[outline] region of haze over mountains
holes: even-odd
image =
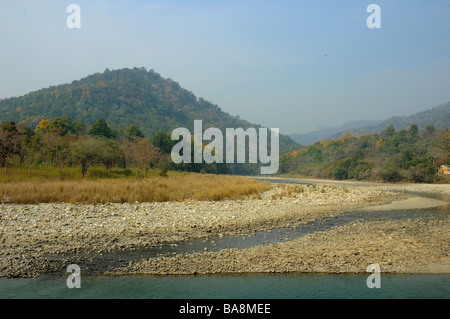
[[[290,134],[291,138],[302,145],[309,145],[321,140],[323,140],[340,132],[361,127],[379,124],[382,121],[351,121],[341,126],[329,126],[321,127],[316,130],[306,133],[300,134],[298,133]]]
[[[195,119],[203,120],[204,127],[216,127],[222,129],[229,127],[240,127],[244,128],[260,126],[226,113],[210,101],[197,97],[191,92],[183,88],[176,82],[170,79],[166,79],[152,70],[148,71],[144,68],[112,70],[107,69],[102,73],[96,73],[70,83],[54,86],[29,93],[23,96],[0,100],[0,121],[25,122],[29,127],[34,127],[43,119],[50,119],[67,115],[72,119],[91,125],[100,118],[104,118],[110,125],[120,131],[132,124],[137,124],[144,134],[150,137],[159,131],[169,132],[178,127],[185,127],[191,130]],[[309,133],[285,135],[280,136],[280,154],[300,148],[300,145],[309,145],[322,140],[341,137],[348,133],[357,136],[368,134],[379,133],[391,124],[396,130],[405,129],[416,123],[420,130],[430,124],[437,128],[450,128],[450,102],[409,116],[395,116],[383,121],[364,120],[360,121],[351,121],[341,126],[325,127]]]
[[[293,140],[302,145],[309,145],[322,140],[342,137],[347,134],[358,136],[365,134],[370,134],[379,133],[391,124],[396,130],[407,129],[413,124],[416,124],[420,130],[431,124],[436,128],[446,128],[450,127],[450,102],[444,104],[412,115],[404,116],[395,116],[383,121],[373,121],[369,120],[355,121],[351,121],[341,126],[324,127],[308,133],[300,134],[291,134],[290,136]]]

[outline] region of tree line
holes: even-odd
[[[130,125],[122,135],[108,126],[105,120],[101,118],[88,129],[86,124],[78,121],[73,121],[67,116],[55,118],[51,120],[41,120],[34,130],[22,123],[6,122],[1,125],[0,132],[0,163],[4,168],[4,173],[8,175],[8,166],[15,157],[21,165],[28,165],[31,175],[31,169],[34,164],[51,164],[58,169],[60,176],[66,166],[80,166],[81,177],[85,177],[89,167],[96,165],[103,165],[108,171],[115,167],[122,168],[135,168],[140,176],[146,176],[149,169],[160,168],[160,175],[165,175],[170,167],[168,156],[171,142],[169,135],[162,132],[157,133],[152,140],[145,137],[136,125]]]
[[[394,126],[389,126],[379,134],[367,134],[356,137],[349,134],[341,138],[321,141],[285,155],[280,158],[280,169],[282,173],[290,173],[343,180],[349,179],[360,180],[380,180],[390,182],[398,182],[402,181],[431,183],[437,181],[440,177],[436,175],[439,165],[450,164],[450,129],[435,129],[433,125],[429,125],[424,129],[419,131],[417,124],[412,124],[409,129],[395,130]]]
[[[40,121],[34,129],[21,122],[17,124],[11,121],[0,123],[0,164],[4,169],[4,174],[8,175],[8,169],[12,161],[20,166],[28,166],[30,176],[33,167],[39,164],[53,165],[58,171],[61,177],[65,167],[80,167],[81,178],[84,178],[89,168],[95,166],[102,166],[109,171],[113,168],[127,168],[134,169],[139,177],[146,177],[151,169],[158,170],[158,174],[165,176],[169,170],[219,174],[254,174],[259,167],[251,164],[237,165],[221,163],[188,163],[174,164],[170,155],[173,147],[178,141],[171,140],[171,134],[159,131],[151,137],[146,137],[140,128],[136,124],[131,124],[122,132],[110,127],[102,117],[89,127],[81,121],[72,121],[68,115],[50,120],[45,119]]]

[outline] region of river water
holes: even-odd
[[[298,273],[276,274],[240,274],[173,276],[120,276],[114,277],[81,275],[81,289],[68,289],[66,282],[69,273],[63,273],[51,276],[47,275],[36,278],[18,279],[0,278],[0,298],[5,299],[23,298],[27,299],[78,298],[100,298],[193,299],[309,299],[313,298],[326,299],[378,299],[442,298],[446,299],[450,298],[450,274],[380,274],[381,288],[368,288],[366,282],[370,274],[312,274]],[[235,236],[193,240],[177,243],[170,243],[157,247],[132,251],[122,254],[122,258],[128,262],[156,256],[195,251],[202,251],[207,247],[209,252],[232,247],[245,248],[257,245],[262,245],[300,237],[317,231],[321,231],[357,220],[390,220],[400,218],[411,218],[425,216],[431,216],[435,218],[447,218],[450,211],[448,207],[422,210],[382,211],[367,213],[354,213],[339,217],[320,220],[294,228],[275,229],[269,232],[260,232],[247,236]],[[104,254],[97,262],[104,264],[104,268],[108,269],[113,263],[107,262],[117,257]]]
[[[255,274],[221,275],[157,276],[152,275],[146,276],[91,277],[87,276],[81,277],[80,288],[69,289],[66,284],[66,277],[45,276],[29,279],[12,279],[0,278],[0,297],[6,299],[18,298],[23,299],[51,299],[55,298],[86,299],[129,299],[262,299],[399,299],[410,299],[414,298],[427,299],[448,299],[450,295],[450,275],[446,274],[435,275],[423,274],[380,274],[380,280],[381,288],[368,288],[366,283],[369,274],[315,274],[289,273],[287,274]]]

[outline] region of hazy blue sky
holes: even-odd
[[[356,0],[328,1],[246,1],[220,0],[190,1],[88,0],[0,0],[0,98],[17,96],[52,85],[67,83],[93,73],[126,67],[146,67],[174,80],[197,96],[214,102],[227,112],[261,125],[280,128],[281,133],[307,132],[320,126],[339,125],[351,120],[370,119],[384,119],[394,115],[407,115],[450,101],[450,0],[417,1],[413,0],[367,1]],[[381,29],[368,29],[366,6],[376,2],[381,8]],[[73,2],[81,7],[81,29],[68,29],[66,8]]]

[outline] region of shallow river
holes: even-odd
[[[366,282],[369,274],[312,274],[291,273],[287,274],[255,274],[221,275],[163,276],[141,276],[97,277],[82,276],[80,281],[81,289],[69,289],[66,285],[66,277],[43,276],[31,279],[12,279],[0,278],[0,298],[93,298],[97,299],[108,298],[129,298],[138,299],[142,298],[161,299],[298,299],[302,298],[351,299],[363,298],[367,299],[426,298],[441,298],[448,299],[450,295],[450,275],[406,274],[380,274],[381,288],[368,288]]]
[[[381,274],[381,289],[369,289],[365,281],[370,274],[306,274],[298,273],[276,274],[202,275],[180,276],[121,276],[117,277],[95,276],[81,276],[81,289],[69,289],[66,284],[68,273],[28,279],[14,279],[0,278],[0,298],[141,298],[164,299],[229,298],[241,299],[252,298],[287,299],[310,298],[450,298],[450,274]],[[328,218],[294,228],[285,228],[275,229],[269,232],[260,232],[247,236],[228,236],[213,238],[192,240],[176,243],[168,243],[161,246],[121,253],[122,261],[128,262],[157,256],[196,251],[216,251],[226,248],[245,248],[257,245],[262,245],[297,238],[318,231],[322,231],[357,220],[390,220],[400,218],[411,218],[425,216],[432,216],[436,218],[447,218],[450,210],[448,206],[440,208],[421,210],[387,211],[367,212],[361,213],[357,212],[336,218]],[[106,254],[98,257],[93,256],[92,264],[101,264],[105,270],[118,263],[112,262],[117,256]]]

